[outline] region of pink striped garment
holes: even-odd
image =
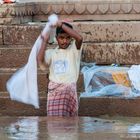
[[[75,83],[69,84],[61,84],[55,83],[51,81],[50,81],[48,86],[48,90],[47,107],[47,115],[50,116],[78,116],[78,102],[76,89],[76,85]]]

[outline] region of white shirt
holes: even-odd
[[[50,49],[46,50],[45,55],[45,61],[49,66],[49,70],[50,72],[49,76],[49,80],[50,80],[57,83],[73,83],[77,82],[79,74],[80,62],[82,46],[80,50],[77,49],[74,40],[69,47],[66,49],[59,49],[58,47],[55,49]]]

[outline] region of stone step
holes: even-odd
[[[140,47],[140,42],[123,42],[109,43],[105,42],[107,43],[88,43],[83,47],[82,60],[82,61],[87,62],[96,62],[98,64],[109,64],[116,63],[124,65],[127,65],[140,64],[140,53],[139,55]]]
[[[79,115],[82,116],[96,116],[103,115],[107,114],[111,116],[124,116],[139,117],[140,115],[140,98],[136,98],[130,99],[118,97],[82,97],[80,98],[80,102]]]
[[[0,101],[1,107],[0,112],[0,116],[45,116],[46,114],[46,97],[40,97],[40,101],[39,99],[40,105],[40,109],[36,109],[31,105],[29,105],[15,101],[12,101],[9,97],[5,96],[7,97],[0,97]]]
[[[6,83],[7,81],[16,70],[17,69],[8,69],[4,68],[6,69],[2,68],[4,69],[0,69],[0,92],[5,92],[6,90]],[[40,91],[42,95],[42,92],[46,92],[45,93],[47,92],[48,78],[48,70],[47,72],[43,72],[39,70],[38,71],[38,83],[39,93]],[[82,74],[80,74],[77,84],[78,92],[80,92],[84,90],[84,87],[83,78]]]
[[[10,68],[21,67],[27,63],[28,58],[31,51],[31,48],[34,46],[28,45],[28,47],[25,43],[25,45],[0,45],[0,68]],[[52,48],[56,47],[56,44],[52,45],[48,45],[47,48]]]
[[[6,97],[10,98],[10,94],[6,91],[0,91],[0,97],[3,98],[3,97],[6,98],[4,97],[8,98]],[[40,92],[39,90],[39,95],[41,98],[44,97],[46,98],[47,96],[47,92],[46,91],[42,91]],[[80,94],[80,93],[79,92],[79,94]]]
[[[98,64],[110,64],[114,63],[125,64],[130,64],[128,65],[135,64],[139,64],[140,62],[140,53],[139,55],[140,47],[140,42],[119,42],[115,43],[111,42],[113,43],[83,43],[82,61],[85,62],[95,62]],[[26,64],[31,50],[31,48],[22,47],[18,46],[20,47],[15,47],[11,48],[7,47],[0,47],[0,68],[10,68],[21,67]]]
[[[120,116],[139,117],[140,115],[140,98],[132,99],[127,99],[112,97],[104,97],[96,98],[92,97],[90,98],[82,98],[80,99],[79,110],[79,116],[102,116],[106,115],[111,116]],[[31,105],[24,104],[16,101],[12,101],[9,97],[0,97],[0,105],[1,107],[0,112],[0,116],[45,116],[47,115],[46,110],[46,97],[40,97],[40,109],[36,109]]]
[[[84,40],[84,42],[122,42],[129,41],[131,42],[136,41],[140,41],[139,31],[140,25],[140,21],[133,21],[129,22],[125,21],[107,21],[109,22],[101,21],[103,22],[99,21],[88,21],[82,22],[73,22],[72,24],[77,31],[83,36]],[[3,45],[25,45],[28,47],[29,45],[33,45],[34,43],[44,26],[40,23],[35,24],[17,25],[10,25],[8,26],[0,25],[0,44]]]

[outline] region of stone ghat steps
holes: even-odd
[[[140,62],[140,58],[139,60],[140,54],[139,55],[140,43],[140,37],[139,35],[140,21],[133,21],[129,22],[125,21],[115,21],[101,22],[97,21],[91,22],[84,21],[82,22],[74,22],[72,23],[74,27],[83,37],[84,38],[82,58],[82,61],[87,62],[95,62],[99,64],[109,64],[113,63],[126,64],[132,65],[130,64],[139,64]],[[6,26],[4,25],[0,25],[0,68],[7,68],[20,67],[26,63],[31,49],[37,38],[43,28],[44,25],[40,23],[33,25],[32,23],[31,25],[27,24],[23,25],[10,25]],[[56,46],[57,45],[48,45],[49,48]]]
[[[140,21],[106,21],[108,22],[102,21],[85,21],[81,22],[73,22],[71,23],[76,30],[83,36],[84,40],[84,42],[101,42],[99,43],[106,42],[126,42],[130,41],[134,42],[140,41],[139,31],[140,25]],[[32,23],[34,24],[30,24],[10,25],[6,26],[4,25],[0,25],[0,45],[26,45],[26,47],[27,47],[33,44],[37,38],[41,31],[45,25],[46,24],[36,23]]]
[[[46,114],[46,99],[47,101],[46,97],[40,97],[40,109],[36,109],[31,105],[29,105],[15,101],[13,101],[9,98],[8,94],[4,96],[0,96],[0,103],[1,107],[0,112],[0,116],[45,116]],[[0,94],[4,94],[6,93],[2,93]]]
[[[43,27],[42,25],[29,25],[10,25],[6,26],[4,25],[0,25],[0,104],[1,106],[0,115],[23,116],[42,115],[46,115],[46,93],[47,89],[46,87],[48,80],[46,77],[46,73],[39,71],[38,78],[39,85],[40,105],[40,109],[38,110],[34,109],[34,107],[13,101],[10,100],[7,92],[5,87],[7,79],[15,72],[15,68],[19,68],[26,64],[29,54],[34,43],[41,31]],[[102,22],[98,22],[74,22],[73,24],[76,29],[81,33],[84,39],[82,57],[82,61],[87,62],[95,62],[98,64],[108,64],[115,63],[131,65],[132,64],[140,64],[140,52],[139,54],[140,46],[140,37],[139,33],[140,25],[140,21],[125,22],[121,21]],[[140,102],[139,99],[134,99],[108,98],[89,98],[85,97],[80,100],[79,116],[96,116],[108,114],[109,115],[135,116],[140,116],[139,105]],[[84,91],[83,85],[83,81],[81,73],[78,82],[78,92]],[[48,48],[56,46],[52,45]]]
[[[140,52],[139,54],[140,46],[140,42],[120,42],[114,43],[83,43],[83,49],[82,56],[81,60],[84,62],[95,62],[98,64],[110,64],[115,63],[132,65],[130,64],[140,64]],[[19,46],[21,45],[16,45],[16,47],[6,47],[6,45],[2,46],[0,46],[0,68],[10,68],[21,67],[26,64],[31,50],[31,48],[21,47]],[[55,46],[54,44],[52,47]]]
[[[80,104],[79,115],[82,116],[90,116],[103,115],[107,114],[111,116],[128,116],[139,117],[140,115],[140,98],[135,98],[131,99],[118,97],[86,97],[82,97],[80,100]]]
[[[96,97],[87,98],[89,97],[85,97],[80,99],[79,110],[79,116],[100,116],[104,115],[115,116],[122,116],[139,117],[140,115],[140,98],[132,99],[127,99],[112,97],[102,97],[94,98]],[[1,97],[0,95],[0,103],[1,107],[0,112],[0,116],[45,116],[47,115],[46,110],[46,97],[40,97],[40,107],[39,109],[35,109],[32,105],[29,105],[15,101],[12,100],[8,97],[10,96]]]
[[[17,69],[11,69],[4,68],[0,69],[0,92],[4,92],[8,91],[6,89],[6,83],[7,81],[12,75],[16,70]],[[38,71],[38,88],[40,93],[41,91],[41,94],[45,92],[47,92],[48,78],[48,70],[47,72],[43,72],[39,70]],[[77,83],[78,91],[79,92],[83,91],[84,89],[83,77],[81,73],[80,75]]]

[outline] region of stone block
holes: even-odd
[[[8,68],[17,67],[21,67],[26,64],[28,59],[29,55],[31,49],[29,48],[17,48],[19,49],[15,48],[13,49],[7,48],[9,49],[5,48],[0,48],[0,68]]]
[[[95,62],[98,64],[110,64],[114,63],[130,65],[135,64],[140,64],[140,60],[139,59],[140,55],[139,53],[140,47],[140,43],[138,42],[122,42],[118,43],[83,43],[83,47],[82,56],[81,60],[85,62]],[[26,46],[22,47],[22,45],[16,45],[20,48],[18,48],[15,46],[14,45],[11,49],[8,45],[6,49],[5,47],[0,48],[0,67],[3,68],[14,68],[21,67],[26,64],[31,50],[31,48]]]
[[[134,99],[126,99],[110,97],[111,98],[106,97],[94,98],[96,97],[93,97],[89,98],[81,98],[80,101],[79,112],[79,116],[90,116],[97,117],[106,115],[111,116],[120,116],[139,117],[140,115],[140,98]],[[1,104],[0,116],[41,116],[46,116],[46,105],[47,101],[46,97],[40,97],[40,109],[35,109],[33,106],[17,102],[18,101],[13,101],[8,97],[0,97],[0,106]]]
[[[73,24],[75,29],[83,36],[85,42],[128,42],[136,42],[140,41],[139,30],[140,26],[140,22],[139,21],[129,22],[125,22],[119,21],[121,22],[75,22],[71,24]],[[33,45],[33,44],[39,35],[43,27],[44,26],[38,25],[26,25],[22,26],[7,26],[3,27],[3,30],[4,44],[8,45],[12,44],[13,45],[17,44],[22,45],[24,44],[29,45]]]
[[[19,45],[27,45],[27,46],[32,44],[32,46],[41,32],[41,27],[39,26],[32,26],[26,25],[28,26],[6,26],[3,28],[4,42],[5,45],[11,45],[9,44],[16,45],[14,44]]]
[[[83,43],[83,49],[82,56],[81,60],[85,62],[95,62],[98,64],[110,64],[114,63],[130,65],[135,64],[139,64],[140,62],[139,58],[140,56],[139,52],[140,48],[140,43],[138,42],[122,42],[118,43]],[[30,47],[17,48],[12,47],[14,48],[0,48],[0,67],[3,68],[8,68],[21,67],[26,64],[30,53],[31,49]],[[18,46],[20,47],[20,45]]]
[[[100,22],[97,21],[93,22],[79,22],[72,23],[75,25],[75,29],[77,29],[79,33],[83,36],[85,42],[119,42],[136,41],[140,41],[139,30],[140,26],[140,22],[139,21],[125,22],[121,21],[107,22]]]
[[[140,42],[121,42],[119,43],[89,43],[83,44],[86,46],[83,46],[82,61],[89,62],[96,62],[98,64],[113,64],[111,63],[124,64],[129,65],[136,64],[140,64],[140,56],[139,52],[140,48]]]
[[[105,98],[103,97],[99,98],[93,97],[87,98],[89,97],[85,98],[87,97],[83,98],[80,98],[80,102],[79,115],[82,116],[97,116],[107,114],[109,114],[109,110],[108,109],[109,105],[110,101],[109,103],[109,98]]]
[[[13,19],[14,18],[0,18],[0,25],[9,24],[11,24]]]
[[[114,97],[82,97],[81,99],[80,97],[80,102],[79,115],[82,116],[99,116],[103,115],[116,116],[122,116],[139,117],[140,115],[140,98],[130,99],[121,98],[117,97],[118,98]]]
[[[39,109],[35,109],[32,105],[29,105],[15,101],[13,101],[8,97],[0,97],[0,106],[1,104],[0,116],[45,116],[47,115],[46,110],[46,97],[40,98],[39,103],[40,101],[40,107]]]
[[[23,45],[0,45],[0,68],[10,68],[21,67],[26,64],[30,53],[32,48],[32,45],[28,44],[30,45],[26,45],[27,44]],[[56,45],[47,45],[48,48],[52,48],[56,47]]]

